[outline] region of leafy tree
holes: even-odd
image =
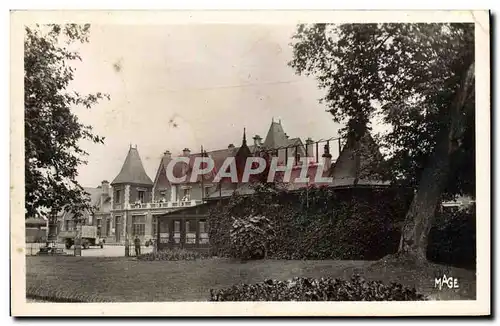
[[[290,63],[297,73],[315,76],[321,89],[326,89],[326,95],[321,101],[327,106],[335,121],[346,123],[345,134],[357,140],[370,131],[372,119],[377,118],[393,128],[387,133],[379,136],[379,143],[388,153],[384,166],[395,183],[412,187],[416,193],[406,217],[401,239],[400,253],[424,261],[428,234],[434,218],[435,211],[443,196],[452,196],[465,193],[474,195],[475,177],[474,148],[474,31],[473,24],[355,24],[339,25],[316,24],[299,26],[293,41],[294,58]]]
[[[108,96],[100,93],[87,95],[66,91],[67,87],[74,77],[74,68],[69,64],[75,60],[81,60],[79,54],[70,48],[76,44],[88,42],[88,38],[90,25],[39,25],[25,28],[24,54],[25,149],[25,209],[26,217],[36,217],[47,216],[53,219],[62,210],[71,211],[76,218],[81,218],[83,210],[92,210],[88,195],[76,180],[78,165],[86,163],[85,158],[87,154],[79,145],[80,140],[88,140],[98,143],[103,143],[103,138],[92,133],[92,127],[82,124],[71,110],[76,106],[83,106],[89,109],[101,99]]]

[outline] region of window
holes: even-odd
[[[145,216],[132,216],[132,235],[135,236],[144,236],[145,234]]]
[[[209,242],[208,230],[208,226],[205,220],[201,220],[198,222],[199,228],[199,244],[208,244]]]
[[[178,244],[179,242],[180,244],[180,232],[181,222],[179,221],[174,221],[174,243]]]
[[[159,221],[160,235],[160,243],[168,243],[169,241],[169,232],[168,221],[160,219]]]
[[[186,221],[186,240],[185,238],[186,244],[195,244],[196,242],[196,224],[192,221]]]
[[[106,236],[109,236],[110,235],[111,227],[111,219],[107,219],[106,222]]]
[[[116,190],[115,195],[115,203],[118,203],[116,204],[120,203],[120,196],[121,192],[120,190]]]
[[[204,190],[205,190],[204,192],[204,196],[206,197],[210,197],[209,196],[212,190],[212,187],[210,186],[206,186]]]
[[[72,220],[65,220],[64,222],[65,226],[65,230],[68,231],[74,231],[76,229],[76,225],[74,221]]]
[[[114,223],[114,234],[117,235],[121,234],[122,232],[122,217],[120,216],[115,216]]]
[[[95,221],[97,221],[97,236],[100,237],[101,237],[102,220],[103,219],[99,218]]]
[[[145,197],[145,192],[143,191],[138,191],[138,200],[142,203],[144,203],[145,199],[144,201]]]
[[[189,201],[190,199],[191,190],[190,188],[187,188],[183,189],[183,196],[182,201]]]

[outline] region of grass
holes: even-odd
[[[437,291],[434,287],[434,274],[441,276],[439,268],[448,271],[447,276],[459,277],[461,291],[443,290],[451,293],[451,299],[475,299],[475,272],[466,270],[432,265],[430,271],[426,271],[427,279],[415,280],[416,271],[407,266],[401,267],[385,265],[377,265],[369,261],[298,261],[274,260],[254,261],[243,263],[226,259],[212,259],[192,261],[139,261],[133,258],[118,257],[92,257],[36,256],[26,258],[26,273],[27,297],[47,300],[64,299],[76,301],[99,302],[103,301],[120,302],[189,301],[208,301],[210,288],[226,288],[239,283],[256,283],[268,278],[283,280],[298,276],[307,277],[338,277],[349,278],[354,273],[360,273],[368,279],[379,279],[385,282],[397,281],[407,285],[412,285],[425,294],[436,295]]]

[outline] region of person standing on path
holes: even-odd
[[[135,250],[136,256],[139,256],[140,255],[141,247],[141,242],[138,236],[136,235],[135,239],[134,240]]]

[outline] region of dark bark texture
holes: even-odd
[[[474,66],[472,62],[464,73],[461,80],[461,84],[455,96],[454,100],[447,113],[449,120],[448,128],[444,130],[439,135],[434,152],[422,174],[421,180],[416,193],[409,210],[406,216],[399,248],[399,253],[412,256],[418,260],[426,260],[426,251],[428,240],[428,235],[433,223],[437,206],[439,204],[449,176],[451,172],[451,157],[455,151],[459,149],[465,127],[465,103],[473,90]]]

